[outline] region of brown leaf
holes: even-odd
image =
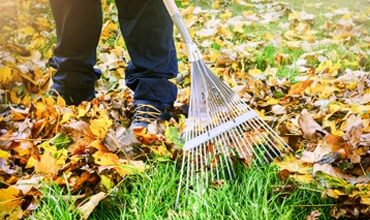
[[[306,218],[306,220],[318,220],[321,215],[320,211],[319,210],[315,210],[311,212]]]
[[[360,140],[361,147],[362,146],[370,146],[370,133],[366,134],[361,135]]]
[[[156,134],[152,134],[148,133],[146,128],[135,128],[134,130],[133,128],[133,133],[138,140],[144,144],[152,144],[158,140],[158,136]]]
[[[344,173],[339,169],[332,166],[333,165],[327,164],[314,164],[312,173],[315,175],[318,172],[322,172],[338,178],[346,179],[347,180],[351,178],[351,176]]]
[[[346,142],[342,137],[337,136],[329,134],[325,136],[324,141],[331,147],[332,151],[338,154],[341,159],[347,158],[350,153],[349,145]]]
[[[22,192],[23,194],[24,195],[30,192],[32,188],[39,188],[39,186],[44,177],[40,176],[37,176],[35,175],[28,179],[22,179],[18,180],[18,182],[13,186]]]
[[[212,187],[214,188],[218,188],[224,185],[225,184],[225,180],[221,179],[219,179],[212,182]]]
[[[321,160],[328,154],[332,152],[332,150],[330,146],[326,144],[319,144],[315,149],[313,152],[307,151],[308,150],[303,151],[302,155],[301,160],[308,163],[313,163],[317,162]]]
[[[310,115],[308,114],[306,110],[303,110],[298,119],[298,123],[303,133],[304,138],[310,140],[316,140],[317,138],[325,136],[325,135],[329,133],[321,127],[318,123],[314,121]]]
[[[344,123],[343,130],[345,131],[345,135],[344,137],[349,143],[352,147],[353,148],[355,148],[360,142],[361,136],[362,134],[364,129],[363,124],[361,117],[353,115],[351,115]]]
[[[283,181],[286,181],[284,180],[288,179],[289,175],[290,175],[290,171],[286,169],[282,169],[284,170],[281,170],[278,174],[279,179]]]
[[[93,211],[100,202],[102,200],[106,197],[106,193],[102,192],[100,192],[90,197],[88,201],[82,205],[81,204],[78,208],[77,206],[78,211],[82,214],[82,218],[84,219],[88,219],[88,218]]]

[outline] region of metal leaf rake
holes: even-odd
[[[183,155],[181,169],[181,173],[176,202],[178,208],[181,191],[184,190],[186,199],[190,191],[200,195],[204,192],[208,185],[218,180],[227,179],[234,179],[236,175],[234,169],[235,159],[239,160],[243,160],[249,163],[253,160],[260,163],[268,162],[291,150],[281,137],[271,128],[226,84],[209,69],[203,60],[198,48],[193,41],[173,0],[163,0],[176,26],[183,38],[186,44],[188,56],[191,67],[191,93],[189,111],[186,130],[184,134],[185,142],[183,149]]]

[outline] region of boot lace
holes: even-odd
[[[134,122],[140,122],[151,123],[159,118],[159,117],[162,113],[162,111],[152,105],[146,104],[138,104],[135,109],[134,120]]]

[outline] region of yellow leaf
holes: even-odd
[[[5,84],[9,83],[12,79],[13,78],[12,73],[12,69],[8,67],[7,67],[3,66],[5,67],[0,67],[0,82],[1,84]]]
[[[145,169],[145,165],[142,161],[122,160],[115,154],[107,152],[105,152],[97,151],[93,156],[95,164],[100,165],[102,170],[103,169],[113,169],[118,172],[119,175],[123,177],[129,174],[140,172],[143,172]]]
[[[220,7],[220,1],[219,0],[215,0],[214,2],[213,0],[212,7],[214,9],[219,9]]]
[[[248,74],[253,75],[258,75],[262,73],[261,70],[260,70],[256,68],[252,69],[251,68],[248,72]]]
[[[20,103],[21,101],[22,100],[18,97],[17,92],[18,91],[12,90],[10,93],[10,99],[12,103]]]
[[[311,174],[312,169],[311,165],[306,165],[303,161],[299,160],[293,155],[289,155],[285,157],[284,158],[282,161],[275,161],[275,164],[281,168],[281,169],[285,169],[291,172],[296,172],[300,174]]]
[[[6,151],[0,150],[0,158],[8,160],[7,159],[9,158],[10,154],[10,153]]]
[[[4,220],[3,216],[4,217],[3,215],[11,212],[21,204],[22,200],[20,197],[19,199],[20,191],[14,187],[11,186],[5,189],[0,189],[0,215]]]
[[[111,168],[117,171],[122,177],[126,175],[127,173],[125,169],[123,169],[122,164],[120,164],[119,158],[116,154],[105,152],[103,152],[97,151],[93,156],[95,164],[105,167],[109,169]]]
[[[119,157],[115,154],[107,152],[105,152],[97,151],[93,156],[95,160],[94,160],[97,165],[106,166],[115,166],[119,165]]]
[[[46,44],[47,40],[46,38],[42,37],[37,37],[37,38],[33,40],[31,44],[28,45],[27,49],[30,50],[36,50],[40,49]]]
[[[338,199],[339,197],[340,196],[346,194],[341,191],[336,189],[327,189],[325,192],[327,195],[333,198]]]
[[[41,17],[37,18],[37,23],[38,25],[43,27],[46,28],[50,28],[51,25],[50,24],[49,19],[48,19],[44,17]]]
[[[356,186],[358,187],[359,191],[359,193],[358,193],[361,197],[361,203],[366,205],[370,206],[370,184],[357,184]],[[354,198],[357,195],[353,195]]]
[[[227,11],[224,13],[220,14],[220,18],[225,20],[226,19],[230,19],[228,18],[232,17],[232,12],[228,10],[229,11]]]
[[[161,157],[168,157],[166,156],[170,157],[171,155],[171,154],[163,144],[157,147],[151,147],[151,151],[155,152],[153,153]]]
[[[52,153],[45,152],[41,157],[40,161],[35,161],[35,172],[38,173],[50,174],[52,175],[57,173],[59,169],[59,167],[57,164],[57,160],[50,154]]]
[[[309,184],[313,182],[313,176],[310,174],[302,174],[304,175],[298,174],[292,174],[294,175],[290,175],[290,177],[299,182],[303,184]]]
[[[103,26],[101,36],[102,39],[107,39],[112,35],[110,34],[118,29],[117,24],[113,22],[110,20],[108,20]]]
[[[22,101],[22,104],[26,106],[30,106],[32,102],[32,99],[30,95],[28,94],[26,94]]]
[[[88,111],[89,111],[91,107],[91,103],[89,102],[86,106],[84,105],[79,105],[78,108],[78,112],[77,119],[85,116]]]
[[[64,99],[60,96],[58,96],[57,99],[57,105],[61,107],[65,107],[66,105],[66,103]]]
[[[35,33],[35,29],[33,27],[29,26],[23,28],[19,31],[21,32],[27,36],[33,36]]]
[[[26,166],[25,167],[26,169],[34,167],[36,163],[36,159],[34,157],[30,157],[27,162]]]
[[[72,111],[67,111],[69,112],[64,113],[60,122],[60,124],[62,124],[68,122],[73,116],[74,115]]]
[[[112,124],[112,119],[111,121],[105,112],[101,114],[99,119],[95,119],[90,121],[90,129],[93,134],[98,138],[103,140]]]

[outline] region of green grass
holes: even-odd
[[[323,213],[320,219],[328,219],[330,206],[326,205],[331,202],[322,198],[319,191],[311,186],[298,186],[294,184],[281,182],[277,176],[277,168],[272,165],[250,168],[237,168],[238,178],[233,182],[227,182],[219,188],[210,188],[207,193],[200,198],[191,198],[190,205],[182,198],[180,206],[181,210],[174,211],[179,173],[178,167],[174,166],[172,162],[165,163],[154,163],[149,171],[144,174],[132,176],[123,182],[116,192],[112,193],[110,197],[103,201],[93,213],[90,218],[95,220],[108,219],[231,219],[304,219],[312,211],[318,209]],[[55,187],[50,187],[45,191],[46,195],[41,205],[33,215],[33,219],[78,219],[78,215],[72,206],[72,199],[62,200],[62,193],[67,192]]]
[[[68,189],[64,189],[54,184],[50,186],[45,186],[42,188],[43,198],[39,206],[29,219],[32,220],[48,219],[49,220],[70,220],[79,219],[79,214],[75,208],[74,202],[73,198]]]

